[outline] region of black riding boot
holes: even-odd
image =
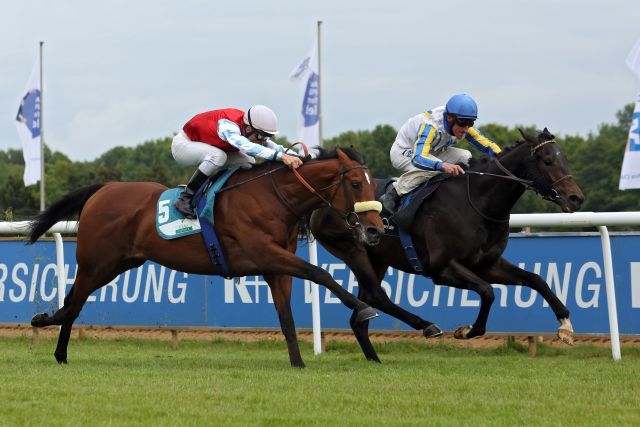
[[[387,187],[386,191],[380,200],[385,210],[391,214],[395,213],[398,207],[400,201],[400,197],[397,192],[393,183]]]
[[[187,219],[195,219],[196,215],[192,204],[192,200],[195,193],[209,177],[198,169],[196,171],[189,181],[187,185],[174,204],[174,207],[180,212],[184,214]]]

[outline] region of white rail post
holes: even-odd
[[[56,246],[56,256],[58,287],[58,309],[62,308],[64,305],[64,301],[66,290],[66,276],[64,255],[63,246],[63,241],[60,233],[53,233]]]
[[[598,226],[601,238],[604,265],[608,313],[610,326],[610,335],[613,359],[617,361],[621,360],[621,354],[617,313],[613,267],[610,242],[608,230],[606,226]]]
[[[314,354],[317,355],[322,353],[321,326],[320,318],[319,289],[318,285],[315,282],[305,281],[310,284],[311,290],[312,315]],[[309,243],[309,262],[313,265],[318,266],[317,245],[315,240]]]

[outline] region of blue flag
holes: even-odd
[[[22,143],[25,168],[23,178],[25,186],[29,186],[37,183],[41,178],[41,152],[40,148],[41,140],[41,92],[39,76],[40,64],[38,57],[20,101],[16,119],[16,127]]]
[[[309,149],[309,153],[313,156],[317,155],[317,148],[320,144],[319,137],[319,115],[320,111],[319,76],[317,48],[317,40],[314,40],[310,48],[308,53],[290,75],[290,79],[298,82],[301,86],[301,91],[304,90],[299,115],[298,137],[300,141],[304,142]]]

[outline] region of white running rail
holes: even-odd
[[[563,213],[543,214],[515,214],[510,217],[510,227],[597,227],[600,233],[602,245],[607,302],[613,359],[617,361],[621,359],[620,343],[616,303],[614,276],[610,240],[607,226],[629,226],[640,225],[640,212],[578,212],[570,214]],[[60,233],[76,233],[78,221],[66,221],[55,224],[48,232],[54,233],[56,244],[58,287],[58,298],[59,308],[63,305],[66,280],[64,266],[63,243]],[[320,311],[317,285],[312,284],[312,308],[314,347],[314,354],[321,354],[321,338]],[[0,234],[27,234],[28,224],[27,220],[18,222],[0,222]],[[309,245],[310,255],[310,261],[317,265],[317,251],[316,242],[314,241]]]

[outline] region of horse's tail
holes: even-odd
[[[45,210],[36,215],[29,223],[30,232],[28,238],[28,243],[32,244],[58,221],[69,218],[76,214],[79,215],[87,200],[105,184],[99,183],[87,186],[68,193]]]

